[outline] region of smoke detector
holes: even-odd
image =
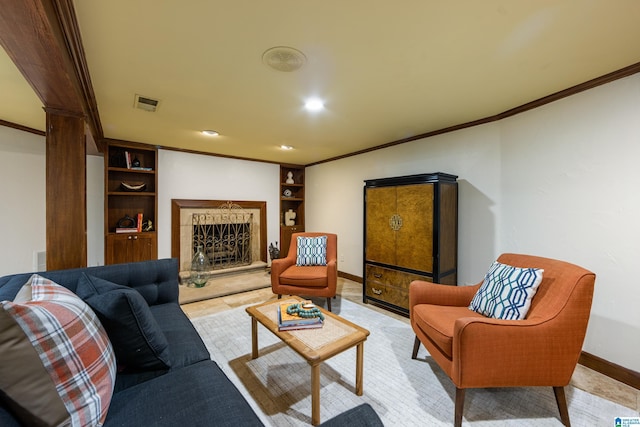
[[[134,100],[134,107],[148,112],[155,112],[157,109],[160,101],[158,100],[143,96],[136,94]]]
[[[291,47],[282,46],[278,46],[268,49],[263,53],[262,58],[263,63],[272,69],[283,72],[291,72],[300,69],[306,62],[306,56],[300,51]]]

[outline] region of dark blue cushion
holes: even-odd
[[[0,406],[0,426],[5,427],[23,427],[14,416],[13,414],[9,412],[8,408]],[[0,392],[0,404],[2,404],[4,397],[2,392]]]
[[[152,306],[149,308],[157,321],[169,344],[172,369],[183,367],[197,362],[210,359],[211,357],[201,338],[191,322],[177,303],[169,303]]]
[[[78,281],[76,292],[96,313],[104,327],[114,348],[118,365],[126,370],[143,370],[166,369],[171,366],[168,342],[144,298],[134,289],[82,273]]]
[[[250,427],[263,425],[251,407],[239,391],[227,377],[214,361],[206,360],[186,367],[171,371],[164,375],[114,394],[105,423],[105,427],[116,427],[145,426],[164,427],[187,426],[191,427],[208,426]]]

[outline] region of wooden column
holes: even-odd
[[[86,211],[86,159],[85,124],[83,117],[73,114],[46,109],[46,183],[46,236],[47,270],[52,270],[83,267],[87,266]]]
[[[31,0],[3,2],[0,11],[0,43],[42,102],[46,112],[46,245],[48,270],[86,266],[87,261],[86,218],[86,155],[85,121],[100,152],[104,149],[102,142],[103,136],[93,91],[72,0]]]

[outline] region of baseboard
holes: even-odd
[[[363,281],[362,277],[357,276],[347,273],[340,271],[338,271],[338,277],[344,278],[361,284],[363,283]]]
[[[610,362],[599,357],[583,351],[579,359],[578,363],[604,375],[628,385],[636,389],[640,390],[640,373]]]

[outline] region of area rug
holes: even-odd
[[[350,349],[330,359],[321,366],[321,417],[323,421],[367,401],[377,412],[386,426],[450,426],[453,422],[455,387],[421,346],[417,361],[411,359],[414,336],[408,324],[352,302],[339,298],[333,304],[334,312],[370,330],[370,335],[364,345],[364,396],[355,396],[355,349]],[[260,325],[258,334],[260,357],[251,361],[251,321],[244,308],[240,307],[229,311],[194,319],[193,323],[203,339],[212,356],[243,394],[266,425],[277,427],[310,425],[311,419],[310,366],[297,354]],[[562,426],[551,386],[530,388],[473,389],[466,392],[463,426]],[[565,389],[572,426],[613,426],[615,417],[637,417],[637,412],[568,385]]]
[[[197,288],[190,284],[184,284],[179,287],[179,304],[185,304],[208,299],[264,288],[271,286],[270,279],[270,275],[264,268],[245,272],[239,272],[232,274],[226,274],[208,280],[205,286]]]

